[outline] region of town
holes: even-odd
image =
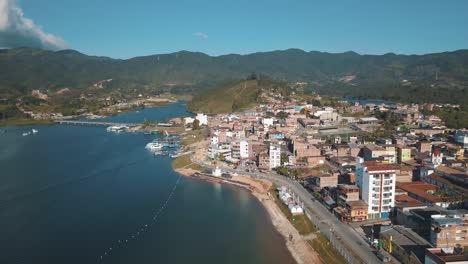
[[[468,255],[464,254],[468,246],[468,129],[447,129],[439,118],[424,114],[424,109],[444,106],[437,105],[393,104],[382,102],[375,104],[356,101],[339,101],[332,106],[304,102],[299,99],[282,100],[281,96],[266,94],[266,103],[245,111],[227,114],[206,115],[200,113],[184,120],[188,129],[206,129],[208,135],[192,157],[193,162],[213,167],[216,176],[227,175],[235,173],[270,179],[284,179],[302,186],[315,202],[319,202],[322,210],[328,211],[325,217],[337,219],[345,225],[343,233],[354,232],[362,240],[363,248],[377,251],[380,259],[386,261],[393,259],[402,263],[466,263]],[[292,214],[304,214],[309,198],[284,186],[279,186],[277,196],[288,206]],[[343,241],[351,245],[357,241]],[[317,94],[317,102],[321,99]]]

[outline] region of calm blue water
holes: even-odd
[[[172,118],[184,116],[184,117],[193,115],[186,110],[186,102],[180,101],[171,105],[167,107],[156,108],[159,110],[155,111],[155,108],[147,108],[133,112],[112,116],[100,119],[94,119],[97,121],[101,120],[110,122],[133,123],[142,123],[147,120],[150,121],[161,121],[168,120]]]
[[[344,98],[341,100],[354,104],[355,102],[359,102],[360,105],[372,104],[379,105],[385,104],[386,105],[396,105],[392,102],[380,100],[364,99],[348,98]]]
[[[155,157],[143,148],[152,138],[139,133],[108,134],[103,127],[94,127],[56,125],[52,126],[36,126],[40,133],[22,138],[21,133],[32,127],[6,127],[6,133],[0,135],[0,263],[262,263],[293,263],[292,258],[285,248],[282,238],[276,233],[263,208],[247,191],[228,186],[204,182],[189,178],[180,178],[180,182],[172,193],[179,176],[172,171],[169,157]],[[143,116],[159,120],[185,113],[183,104],[176,104],[158,109],[146,109],[142,111],[108,118],[128,122],[139,122]],[[160,212],[167,200],[167,206]],[[159,216],[153,220],[159,210]]]

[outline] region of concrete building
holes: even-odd
[[[208,116],[202,113],[198,113],[195,118],[195,119],[199,120],[199,125],[208,125]]]
[[[265,152],[263,152],[258,155],[258,166],[259,170],[264,171],[265,171],[269,170],[270,166],[270,162],[269,155]]]
[[[468,149],[468,130],[457,130],[454,137],[456,143],[461,144],[464,148]]]
[[[435,147],[432,152],[431,155],[431,160],[433,167],[436,167],[442,164],[443,162],[443,154],[440,148],[441,147]]]
[[[262,123],[265,127],[273,126],[274,120],[273,118],[263,118]]]
[[[333,213],[343,222],[358,222],[367,220],[368,214],[368,206],[364,201],[360,200],[355,200],[357,201],[347,201],[343,207],[340,206],[333,209]]]
[[[249,145],[248,141],[244,140],[241,140],[240,143],[240,158],[243,159],[249,158]]]
[[[437,196],[433,194],[440,188],[435,185],[422,181],[414,181],[412,182],[400,182],[396,183],[396,187],[401,190],[407,192],[408,196],[424,203],[424,204],[432,206],[433,205],[439,206],[443,208],[447,208],[452,203],[448,199]],[[455,200],[454,203],[458,203]]]
[[[455,247],[458,245],[464,246],[468,246],[468,214],[462,214],[458,215],[431,215],[431,222],[430,241],[433,246],[438,247],[442,247],[446,248]]]
[[[219,143],[219,139],[218,135],[215,134],[211,136],[211,144],[214,145],[218,144]]]
[[[396,259],[402,263],[424,263],[425,256],[425,252],[426,248],[430,247],[430,243],[410,229],[402,226],[395,225],[395,226],[382,227],[382,229],[379,234],[382,244],[383,249],[393,255]]]
[[[323,175],[314,176],[310,178],[307,179],[309,183],[313,184],[316,188],[321,189],[327,187],[336,187],[338,184],[338,174],[321,174]]]
[[[407,147],[399,147],[397,148],[398,152],[398,163],[401,163],[408,160],[411,160],[411,148]]]
[[[387,148],[374,144],[368,144],[364,146],[363,150],[364,160],[368,161],[375,160],[381,160],[386,163],[396,163],[396,157],[395,148]]]
[[[419,153],[430,152],[431,152],[432,148],[431,142],[425,141],[418,141],[416,145],[419,152]]]
[[[244,159],[249,158],[249,146],[248,141],[242,140],[240,141],[232,142],[232,147],[231,145],[232,151],[232,158],[239,159]]]
[[[456,253],[453,248],[427,248],[426,251],[425,256],[425,260],[424,264],[464,264],[468,263],[468,256],[463,254]]]
[[[269,166],[270,170],[278,167],[281,166],[281,149],[279,145],[271,144],[269,148]]]
[[[345,207],[347,202],[354,201],[358,201],[359,199],[359,189],[356,185],[339,184],[337,187],[337,202],[339,206]]]
[[[219,158],[217,157],[222,156],[224,160],[228,160],[232,159],[232,151],[230,145],[210,145],[208,149],[208,156],[212,159]]]
[[[391,211],[395,204],[395,194],[396,172],[397,169],[395,165],[378,163],[375,161],[365,161],[360,157],[356,157],[356,182],[361,192],[361,199],[365,201],[368,205],[368,219],[384,218],[388,218]]]

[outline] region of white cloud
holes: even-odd
[[[194,36],[200,39],[204,40],[208,39],[208,35],[202,32],[198,32],[194,33]]]
[[[34,21],[24,16],[24,14],[20,7],[17,5],[16,0],[0,0],[0,47],[6,48],[25,47],[40,48],[45,49],[56,50],[65,49],[67,46],[63,39],[52,34],[43,31],[42,28],[35,24]]]

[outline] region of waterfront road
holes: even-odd
[[[374,251],[364,239],[349,225],[340,221],[318,201],[298,182],[272,172],[268,173],[250,173],[243,171],[239,171],[229,167],[223,166],[218,166],[223,170],[227,172],[248,175],[259,178],[264,178],[269,180],[279,186],[285,186],[290,189],[299,196],[309,210],[308,211],[315,225],[319,226],[321,230],[328,230],[330,239],[336,239],[333,244],[343,247],[346,252],[349,252],[350,261],[352,259],[354,263],[382,263],[373,252]],[[214,168],[214,166],[205,162],[199,162],[192,159],[192,162],[210,168]]]
[[[269,173],[266,178],[278,185],[282,185],[286,186],[299,196],[306,206],[308,208],[312,210],[310,213],[312,217],[318,218],[319,222],[323,227],[322,230],[332,230],[333,237],[339,239],[348,252],[352,252],[354,259],[363,263],[380,263],[381,261],[377,258],[372,249],[357,233],[352,227],[340,221],[331,213],[318,201],[301,185],[295,181],[289,180],[282,176]]]

